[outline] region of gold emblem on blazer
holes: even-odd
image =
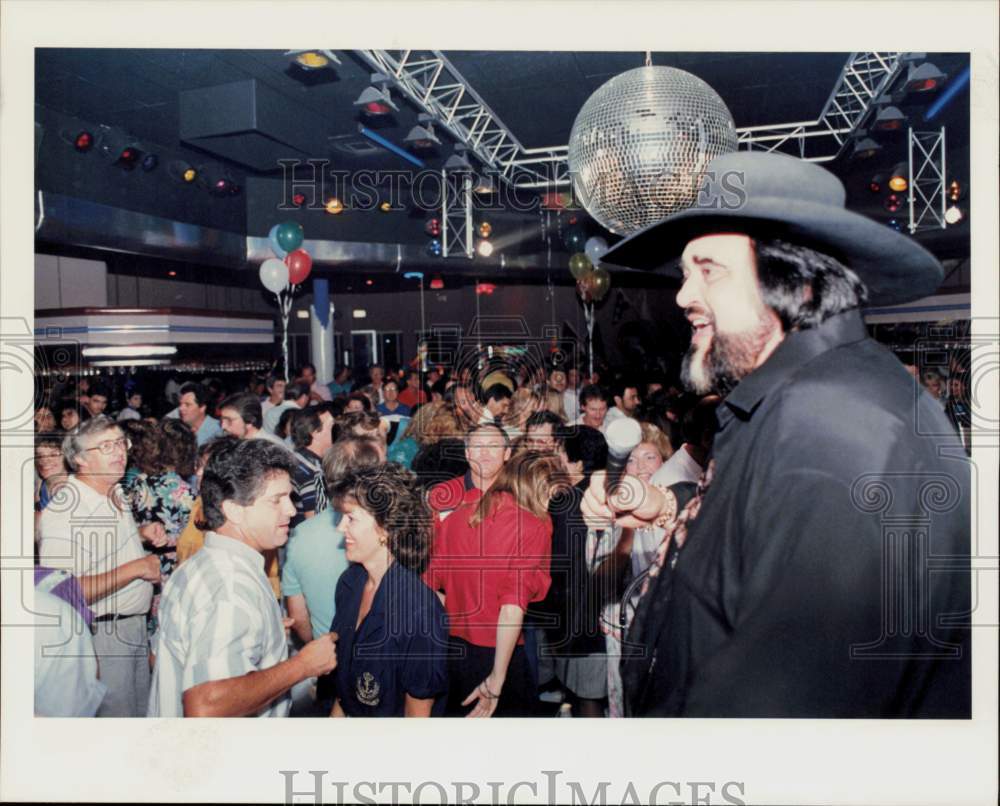
[[[356,679],[356,694],[358,701],[365,705],[373,707],[379,704],[380,685],[371,673],[366,672]]]

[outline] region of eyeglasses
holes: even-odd
[[[122,448],[127,452],[132,446],[132,441],[125,436],[115,440],[106,440],[91,448],[83,449],[86,451],[99,451],[105,455],[110,455],[117,449]]]

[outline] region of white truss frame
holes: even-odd
[[[442,170],[442,207],[441,211],[442,231],[442,254],[443,258],[454,257],[465,257],[470,259],[474,258],[473,243],[473,177],[467,173],[457,173],[449,174]]]
[[[911,234],[922,230],[947,228],[945,216],[947,201],[946,183],[945,128],[941,127],[940,131],[919,132],[909,129],[908,136],[909,202],[909,230]],[[915,164],[915,156],[920,162]]]
[[[388,50],[357,50],[357,55],[376,71],[388,76],[397,89],[470,151],[495,174],[515,188],[529,190],[550,189],[572,185],[567,162],[568,145],[527,149],[496,115],[440,51]],[[905,54],[894,52],[856,52],[851,54],[818,118],[814,120],[736,129],[739,149],[790,152],[807,161],[826,162],[837,157],[850,137],[866,119],[875,101],[891,85],[902,69]]]
[[[851,54],[817,120],[737,129],[738,146],[747,150],[782,151],[811,162],[827,162],[836,158],[853,133],[858,130],[868,115],[876,99],[885,93],[900,73],[904,63],[904,54],[896,52],[856,52]]]

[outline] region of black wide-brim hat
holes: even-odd
[[[600,259],[603,266],[669,272],[678,269],[677,260],[690,240],[704,234],[738,232],[758,237],[775,237],[818,250],[841,261],[858,275],[868,288],[870,306],[907,302],[934,293],[943,281],[944,271],[938,259],[911,238],[873,220],[845,209],[845,188],[838,178],[818,165],[783,154],[741,151],[718,156],[707,166],[695,205],[642,229],[614,246]]]

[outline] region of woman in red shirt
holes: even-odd
[[[439,524],[426,580],[432,589],[442,592],[450,626],[448,714],[477,717],[534,715],[537,693],[523,647],[522,624],[528,603],[543,599],[551,583],[549,572],[552,528],[547,508],[560,468],[555,456],[526,452],[509,460],[494,483],[478,502],[463,504]]]

